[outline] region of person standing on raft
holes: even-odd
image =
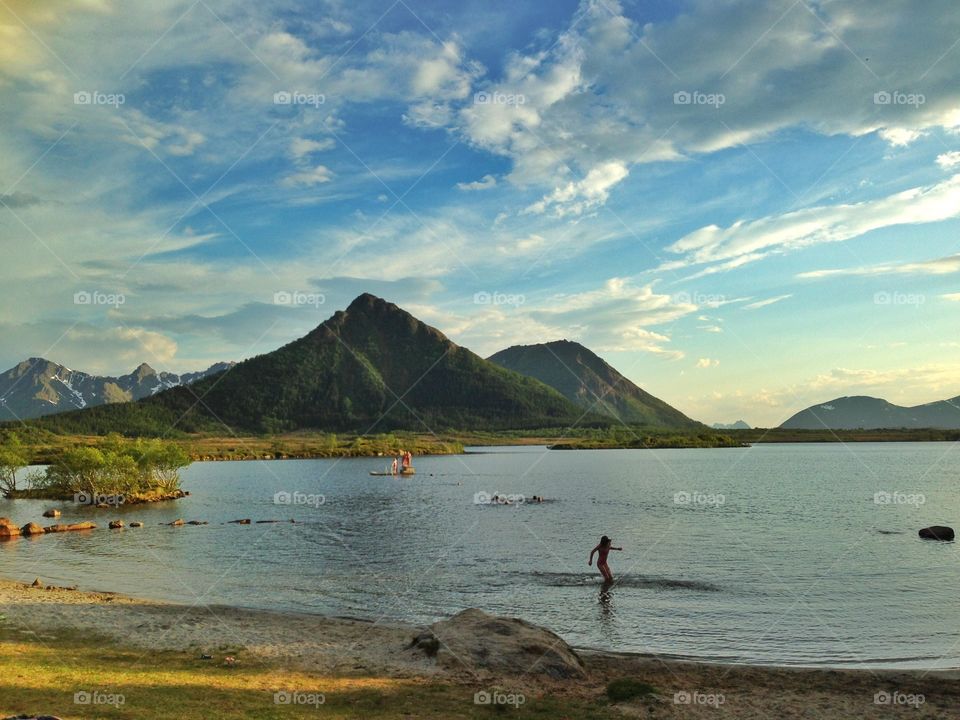
[[[607,564],[607,557],[610,550],[622,551],[623,547],[613,547],[611,539],[608,536],[604,535],[597,546],[591,550],[590,557],[588,563],[592,567],[594,553],[598,554],[597,568],[600,570],[606,582],[612,582],[613,578],[612,574]]]

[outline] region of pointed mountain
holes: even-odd
[[[649,394],[625,377],[589,349],[576,342],[562,340],[540,344],[510,347],[491,356],[489,360],[506,368],[537,379],[555,389],[565,397],[579,406],[628,423],[675,428],[701,428],[701,424],[689,418],[663,401]]]
[[[883,399],[866,396],[840,397],[825,403],[815,405],[797,413],[779,426],[785,429],[918,429],[925,428],[948,429],[960,429],[960,397],[909,407],[895,405]]]
[[[147,397],[161,390],[194,381],[225,369],[229,364],[220,363],[207,370],[182,376],[165,372],[158,373],[145,362],[130,374],[118,377],[99,376],[77,371],[43,358],[31,358],[0,374],[0,421],[26,419],[106,404],[124,402]]]
[[[136,403],[101,407],[51,418],[43,424],[59,430],[156,434],[173,427],[186,431],[228,431],[273,432],[306,429],[367,432],[381,432],[391,429],[433,430],[555,427],[575,422],[584,413],[550,387],[489,362],[450,341],[445,335],[393,304],[366,293],[305,336],[267,354],[248,359],[216,377],[202,379],[188,387],[177,387]]]
[[[710,428],[721,430],[747,430],[752,429],[750,425],[741,419],[731,423],[713,423]]]

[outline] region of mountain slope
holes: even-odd
[[[813,406],[795,414],[779,427],[787,429],[896,429],[902,428],[915,429],[921,428],[960,429],[960,397],[912,407],[897,406],[882,399],[865,396],[840,397],[825,403]]]
[[[31,358],[0,374],[0,420],[25,419],[104,404],[138,400],[169,388],[190,383],[207,376],[219,373],[231,367],[233,363],[218,363],[203,371],[179,375],[167,372],[158,372],[144,363],[130,373],[119,377],[99,376],[73,370],[43,358]]]
[[[458,428],[515,428],[556,426],[574,422],[583,414],[557,392],[539,382],[492,364],[447,339],[443,334],[390,303],[365,293],[309,334],[273,352],[246,360],[220,376],[201,380],[187,388],[174,388],[136,403],[100,407],[43,419],[42,423],[53,430],[157,434],[174,426],[181,430],[274,432],[300,429],[345,430],[376,433],[390,429],[439,430]]]
[[[752,429],[750,425],[741,419],[732,423],[713,423],[710,428],[721,430],[747,430]]]
[[[491,356],[489,360],[506,368],[537,379],[554,388],[569,400],[583,408],[619,419],[626,423],[637,423],[655,426],[682,428],[701,427],[700,423],[692,420],[668,404],[644,391],[587,348],[575,342],[562,340],[541,344],[510,347]]]

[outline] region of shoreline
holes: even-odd
[[[7,611],[28,600],[42,599],[41,604],[61,603],[67,605],[106,608],[143,608],[163,612],[189,613],[198,610],[215,610],[227,615],[248,616],[250,620],[259,619],[270,625],[282,620],[296,623],[317,623],[324,626],[341,624],[369,628],[380,628],[392,634],[399,632],[412,637],[428,626],[403,621],[376,619],[364,617],[229,605],[197,603],[193,605],[150,597],[132,595],[110,590],[63,586],[44,583],[39,587],[7,576],[0,576],[0,603]],[[960,665],[953,667],[908,668],[893,666],[875,666],[772,664],[744,663],[708,660],[692,657],[637,651],[624,651],[592,646],[571,646],[579,655],[613,661],[659,662],[690,667],[779,672],[809,672],[893,675],[916,675],[942,677],[960,680]]]
[[[733,717],[742,720],[833,718],[876,720],[895,710],[920,713],[917,717],[955,717],[960,704],[960,670],[819,668],[726,664],[589,648],[572,648],[550,631],[517,619],[497,618],[472,609],[428,626],[289,612],[153,601],[110,592],[45,587],[0,578],[0,666],[15,669],[19,676],[84,672],[86,683],[120,692],[144,703],[132,717],[183,717],[161,713],[143,695],[143,678],[162,684],[170,673],[183,672],[203,703],[207,693],[218,693],[232,703],[235,691],[224,687],[226,667],[239,662],[247,684],[260,692],[247,701],[273,707],[271,691],[291,687],[329,689],[327,703],[346,702],[363,688],[375,687],[372,697],[411,696],[408,712],[401,716],[375,702],[364,716],[373,718],[486,717],[491,709],[477,706],[476,693],[505,693],[524,698],[524,706],[510,710],[518,717],[660,718]],[[20,684],[0,696],[0,714],[61,708],[78,688],[49,680],[41,694]],[[131,669],[151,673],[125,687],[121,681]],[[553,672],[561,655],[574,672]],[[68,718],[86,717],[68,708],[60,714]],[[355,717],[352,703],[341,717]],[[615,695],[616,687],[629,689],[626,695]],[[435,714],[441,704],[449,714]],[[182,684],[173,689],[181,699]]]

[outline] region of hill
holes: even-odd
[[[702,428],[703,426],[661,400],[644,391],[590,350],[579,343],[563,340],[541,344],[512,346],[493,355],[488,359],[501,366],[536,379],[555,389],[569,400],[577,405],[630,424],[639,424],[671,428]]]
[[[883,399],[864,396],[840,397],[822,404],[812,406],[796,414],[779,426],[785,429],[918,429],[925,428],[948,429],[960,429],[960,397],[911,407],[898,406]]]
[[[34,422],[57,432],[88,433],[162,434],[175,427],[183,431],[215,431],[280,432],[308,429],[329,431],[382,432],[393,429],[433,430],[555,427],[576,422],[583,412],[550,387],[485,360],[450,341],[441,333],[393,304],[366,293],[305,336],[277,350],[242,362],[223,374],[198,381],[191,386],[173,388],[140,401],[100,407],[43,418]]]
[[[138,400],[169,388],[187,384],[228,369],[234,363],[217,363],[206,370],[181,375],[167,372],[158,372],[144,362],[129,374],[116,377],[95,375],[71,369],[43,358],[30,358],[0,374],[0,421],[25,419],[105,404]]]

